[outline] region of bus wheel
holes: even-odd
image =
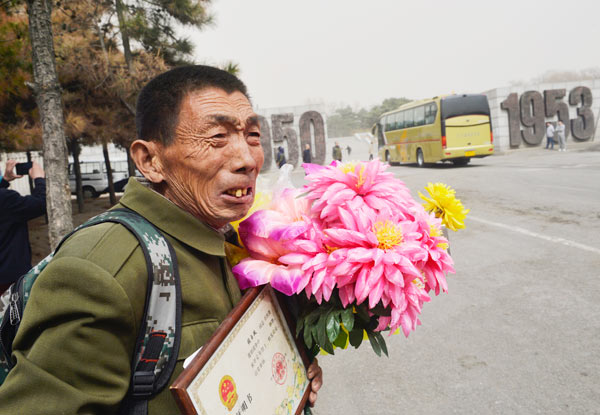
[[[460,158],[462,159],[458,159],[452,160],[452,161],[455,166],[465,166],[470,162],[470,158]]]
[[[416,159],[418,167],[424,167],[425,164],[424,159],[423,153],[421,149],[419,148],[417,151],[416,155]]]

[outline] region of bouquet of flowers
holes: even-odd
[[[234,266],[233,271],[242,289],[267,284],[288,296],[297,296],[299,307],[296,335],[302,337],[308,349],[317,354],[321,349],[333,355],[335,347],[346,348],[349,344],[358,348],[365,337],[378,355],[388,352],[382,332],[394,333],[401,329],[406,336],[420,324],[419,318],[423,305],[431,300],[430,293],[447,292],[446,273],[454,273],[453,262],[448,252],[448,240],[443,236],[442,225],[454,230],[464,227],[465,210],[451,188],[439,183],[427,185],[429,197],[421,196],[425,201],[425,207],[414,200],[403,182],[395,178],[378,159],[367,162],[333,163],[328,166],[304,164],[307,184],[302,189],[286,188],[273,195],[267,208],[255,211],[239,224],[239,236],[249,255]]]

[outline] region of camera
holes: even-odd
[[[15,166],[16,174],[19,175],[27,175],[29,171],[32,167],[32,162],[26,162],[24,163],[17,163]]]

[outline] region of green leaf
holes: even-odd
[[[376,332],[374,333],[378,341],[380,347],[383,352],[386,356],[387,357],[389,357],[386,342],[384,338],[380,332]]]
[[[338,336],[333,343],[335,346],[343,349],[346,348],[346,343],[348,340],[348,335],[345,331],[341,330],[340,331]]]
[[[371,319],[370,318],[368,311],[367,311],[365,303],[355,307],[357,312],[357,314],[360,318],[362,320],[365,322],[367,322]]]
[[[303,317],[299,317],[296,323],[296,337],[298,337],[304,326],[304,319]]]
[[[341,314],[342,322],[347,331],[350,332],[353,330],[354,326],[354,319],[355,321],[354,314],[352,308],[349,308],[342,310]]]
[[[305,324],[308,325],[312,325],[316,323],[322,311],[319,307],[308,314],[305,319]]]
[[[334,342],[338,336],[340,331],[339,313],[335,311],[331,311],[327,316],[326,320],[326,331],[329,342]]]
[[[355,327],[349,334],[349,341],[352,346],[356,348],[358,348],[362,342],[363,340],[363,330],[364,329]]]
[[[322,314],[317,324],[317,340],[319,344],[323,349],[325,345],[325,344],[329,342],[327,334],[327,314]]]
[[[312,358],[311,361],[317,356],[319,355],[321,349],[320,348],[317,344],[314,344],[309,350],[309,352]]]
[[[381,356],[381,348],[379,344],[377,339],[375,338],[374,333],[370,332],[368,334],[368,338],[372,347],[374,352],[379,356]]]
[[[323,345],[321,345],[324,350],[328,353],[332,355],[336,354],[334,352],[333,345],[328,341]]]
[[[316,324],[314,325],[313,325],[311,329],[311,333],[313,341],[316,346],[319,346],[318,327],[318,325]]]
[[[310,350],[313,344],[311,333],[311,330],[307,327],[305,327],[303,335],[304,342],[307,348]]]

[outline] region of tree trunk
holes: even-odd
[[[134,163],[130,153],[130,145],[128,149],[127,147],[127,155],[128,173],[129,177],[134,177],[135,175],[135,167],[136,169],[135,163]]]
[[[110,201],[111,206],[116,204],[117,202],[115,194],[113,179],[112,171],[110,161],[107,143],[104,139],[102,142],[102,146],[105,163],[107,175],[108,182],[108,186]]]
[[[121,33],[123,38],[123,44],[128,46],[125,48],[125,56],[128,67],[129,75],[133,74],[133,69],[131,54],[129,50],[129,40],[126,33],[124,33],[123,24],[122,8],[123,6],[120,0],[116,0],[117,11],[121,10],[119,17],[119,21],[121,29]],[[98,23],[96,24],[97,32],[104,57],[106,69],[108,76],[111,76],[109,65],[109,60],[102,32]],[[135,167],[129,153],[129,148],[127,148],[127,152],[128,172],[130,177],[135,176]],[[121,95],[119,98],[122,104],[130,113],[135,118],[135,110]],[[111,199],[111,204],[115,205],[116,199],[114,196],[114,183],[112,186]],[[113,182],[109,179],[109,184]],[[112,172],[110,172],[111,178],[112,176]],[[108,160],[107,156],[104,158]],[[109,192],[111,188],[109,185]]]
[[[52,0],[27,0],[27,8],[29,19],[29,31],[32,48],[32,60],[35,86],[34,90],[42,126],[44,169],[46,173],[47,181],[46,200],[49,223],[48,229],[51,248],[53,250],[64,235],[73,229],[71,201],[67,172],[67,150],[64,129],[64,118],[61,91],[56,72],[51,21]]]
[[[80,150],[78,140],[75,138],[71,138],[71,150],[73,157],[73,166],[75,175],[76,187],[76,193],[78,208],[79,213],[82,213],[84,209],[84,201],[82,185],[81,167],[80,165],[79,156]]]
[[[115,0],[116,9],[119,25],[123,47],[125,60],[130,74],[135,74],[135,69],[133,65],[130,45],[128,32],[127,30],[124,13],[124,6],[122,0]]]

